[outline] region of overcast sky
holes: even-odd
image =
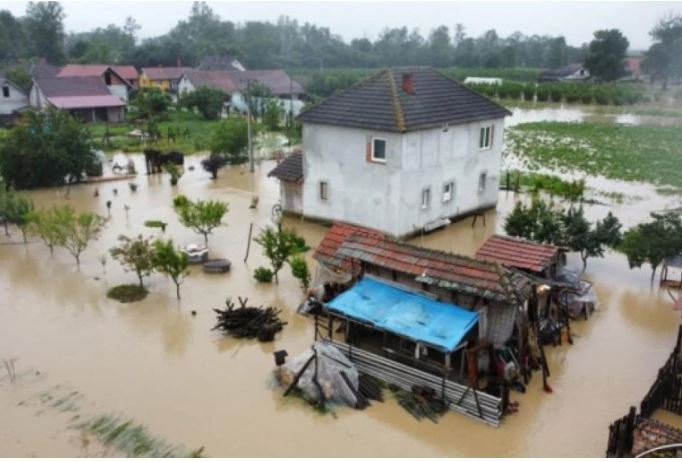
[[[595,30],[606,28],[619,28],[629,38],[632,49],[645,49],[650,45],[649,31],[660,17],[671,11],[682,15],[682,1],[674,2],[549,2],[479,1],[471,2],[315,2],[230,1],[208,3],[222,18],[237,22],[252,20],[275,21],[280,15],[288,15],[301,23],[308,22],[327,27],[347,40],[358,37],[376,38],[383,28],[405,26],[419,29],[423,34],[440,25],[454,26],[457,22],[464,24],[468,35],[476,36],[493,27],[504,37],[516,30],[528,35],[537,34],[564,35],[570,45],[578,45],[590,41]],[[187,16],[192,2],[144,1],[128,2],[62,2],[66,13],[65,23],[67,31],[83,31],[113,23],[119,25],[124,23],[126,16],[133,16],[142,27],[139,33],[140,39],[164,34],[179,20]],[[27,2],[14,2],[2,1],[0,9],[9,9],[14,15],[23,15]]]

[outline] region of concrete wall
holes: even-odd
[[[120,98],[123,102],[128,103],[128,86],[126,85],[109,85],[108,88],[111,94]]]
[[[282,208],[285,212],[289,212],[299,214],[303,214],[303,187],[301,183],[294,183],[286,181],[280,181],[280,193],[282,200]]]
[[[504,119],[497,119],[440,128],[411,132],[405,134],[356,129],[316,124],[304,124],[303,131],[304,165],[304,214],[314,218],[345,221],[381,230],[397,237],[417,232],[433,220],[456,217],[478,209],[491,207],[496,204],[498,194]],[[386,139],[386,164],[381,164],[368,161],[367,148],[373,137]],[[490,149],[479,150],[480,127],[494,126],[492,145]],[[450,182],[454,183],[453,198],[443,203],[443,186]],[[319,181],[327,181],[329,185],[329,198],[326,202],[320,198]],[[428,208],[421,207],[422,192],[426,187],[432,192]],[[479,192],[479,176],[486,173],[485,187]]]
[[[31,107],[42,109],[46,108],[48,104],[47,100],[38,86],[34,84],[31,89],[29,96],[29,103]]]
[[[0,85],[0,114],[12,114],[15,110],[29,106],[28,98],[25,92],[21,90],[13,84],[6,82]],[[5,88],[9,91],[9,95],[5,98],[4,94]]]

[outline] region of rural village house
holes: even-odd
[[[127,104],[129,93],[137,83],[138,75],[137,71],[134,66],[124,65],[114,66],[91,64],[86,65],[68,64],[62,68],[56,76],[60,78],[83,77],[97,76],[101,78],[108,88],[111,94],[119,97]]]
[[[582,63],[572,63],[560,69],[547,70],[540,74],[539,81],[567,81],[571,82],[576,81],[587,81],[590,77],[589,72]]]
[[[320,220],[346,222],[382,231],[394,237],[402,237],[449,223],[451,219],[496,206],[497,200],[505,116],[511,114],[506,109],[431,68],[411,67],[385,70],[303,112],[299,117],[303,124],[303,151],[300,174],[295,182],[285,177],[278,177],[284,182],[282,202],[284,210]]]
[[[5,78],[6,77],[0,73],[0,125],[11,123],[16,117],[19,112],[29,106],[28,94],[16,84]]]
[[[75,116],[87,122],[103,121],[116,123],[124,121],[124,112],[126,104],[119,96],[113,95],[101,77],[97,76],[87,77],[49,78],[35,78],[29,96],[30,106],[41,109],[45,109],[51,106],[61,109],[67,110]]]
[[[168,92],[172,94],[177,94],[180,80],[182,75],[193,70],[192,68],[186,67],[152,67],[142,68],[139,77],[139,88],[159,88],[160,90]]]
[[[229,108],[246,113],[247,106],[244,96],[244,92],[250,83],[257,83],[262,85],[270,91],[272,98],[268,100],[278,102],[283,111],[290,112],[293,108],[293,114],[297,115],[303,107],[303,103],[299,98],[306,93],[304,88],[297,82],[292,79],[282,70],[258,70],[236,71],[211,70],[206,71],[198,70],[184,73],[179,84],[179,94],[188,93],[202,86],[218,88],[229,96]]]

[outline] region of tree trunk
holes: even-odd
[[[176,282],[175,281],[176,289],[176,296],[179,301],[181,299],[180,292],[180,284]]]
[[[218,173],[217,169],[215,169],[211,171],[212,175],[212,179],[214,180],[217,179],[217,173]]]
[[[2,223],[4,224],[5,234],[8,238],[10,236],[8,224],[8,222],[6,220]]]
[[[203,233],[205,242],[205,246],[208,247],[208,233]]]
[[[581,258],[583,263],[583,267],[582,271],[584,272],[586,268],[587,264],[588,255],[587,255],[582,252],[581,253]]]
[[[77,264],[77,268],[80,269],[80,261],[79,254],[75,254],[74,256],[76,260]]]
[[[653,266],[652,264],[652,271],[651,278],[650,282],[653,287],[656,272],[657,268],[657,266]]]
[[[139,286],[142,288],[144,287],[143,282],[143,277],[140,272],[137,272],[137,274],[139,282]]]

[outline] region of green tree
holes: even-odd
[[[118,237],[119,245],[110,249],[110,255],[124,267],[125,271],[133,271],[137,276],[140,287],[144,287],[143,278],[150,275],[155,270],[155,252],[149,240],[141,235],[133,239],[127,236],[121,235]]]
[[[249,158],[246,154],[246,150],[248,146],[248,131],[246,119],[235,117],[220,121],[213,129],[209,143],[212,154],[222,155],[228,164],[237,164],[246,162]]]
[[[171,97],[159,88],[146,88],[138,90],[132,102],[136,106],[142,117],[147,118],[158,117],[164,115],[168,110],[171,103]]]
[[[621,230],[621,224],[617,218],[610,212],[603,220],[597,221],[594,225],[588,221],[584,214],[583,207],[578,208],[570,208],[563,214],[562,219],[564,227],[563,238],[560,242],[554,242],[579,253],[583,264],[584,269],[587,265],[587,259],[590,257],[603,257],[607,248],[614,248],[618,246],[622,238]]]
[[[216,120],[220,118],[227,95],[221,90],[215,87],[201,86],[191,92],[182,93],[180,100],[180,105],[190,110],[197,110],[205,119]]]
[[[608,30],[599,30],[594,33],[594,40],[590,43],[588,53],[584,63],[591,75],[599,81],[607,82],[614,81],[626,75],[625,64],[626,53],[629,46],[629,42],[618,29],[612,29]]]
[[[11,189],[1,192],[0,205],[0,216],[6,224],[12,224],[18,227],[21,231],[24,243],[27,243],[27,234],[29,230],[29,225],[31,216],[34,210],[34,206],[32,201],[27,195],[19,193]]]
[[[156,270],[169,276],[173,281],[176,287],[176,293],[177,299],[180,299],[180,287],[188,273],[188,259],[186,255],[175,247],[172,240],[159,240],[155,241],[153,245],[154,249],[154,266]]]
[[[58,240],[60,246],[64,247],[75,259],[78,267],[80,267],[80,256],[90,243],[98,238],[106,223],[106,219],[92,212],[87,211],[78,213],[69,205],[54,208],[57,215],[58,214],[59,229],[61,234]]]
[[[27,72],[25,68],[21,66],[15,66],[7,70],[5,74],[6,78],[17,85],[23,90],[28,93],[30,89],[32,81],[31,75]]]
[[[29,217],[29,232],[34,235],[40,238],[49,249],[52,256],[55,247],[60,245],[63,234],[61,231],[59,218],[60,218],[54,207],[48,209],[34,210]]]
[[[305,240],[293,229],[282,229],[280,225],[277,228],[268,226],[264,228],[254,240],[256,242],[262,246],[264,255],[270,260],[271,265],[276,282],[278,283],[278,273],[286,262],[293,256],[308,250]]]
[[[664,215],[655,215],[652,221],[638,224],[624,232],[622,241],[618,249],[624,253],[627,257],[630,268],[638,268],[647,263],[652,267],[651,280],[652,284],[657,269],[664,259],[682,253],[682,221],[678,215],[672,214]]]
[[[88,129],[82,124],[66,112],[55,109],[50,109],[44,112],[30,111],[26,113],[26,120],[10,130],[0,146],[0,173],[11,186],[21,189],[43,186],[56,186],[82,179],[84,172],[92,166],[95,160]]]
[[[642,68],[651,75],[654,80],[660,80],[664,89],[667,88],[668,80],[672,78],[682,79],[682,15],[677,15],[669,14],[661,19],[658,23],[652,30],[650,34],[655,41],[645,53]]]
[[[304,256],[302,255],[295,255],[291,257],[289,263],[292,271],[292,275],[297,279],[298,279],[301,287],[305,292],[308,288],[310,283],[311,276],[309,268]]]
[[[63,22],[65,15],[62,7],[60,3],[53,1],[42,1],[40,2],[29,2],[26,11],[26,15],[24,19],[26,34],[29,40],[30,46],[30,51],[32,56],[45,58],[49,62],[55,64],[60,64],[65,61],[65,51],[64,46],[65,36]]]
[[[223,224],[222,220],[224,216],[229,210],[229,204],[225,202],[217,200],[202,200],[192,201],[179,195],[175,200],[175,210],[181,223],[186,227],[191,229],[195,232],[204,236],[205,244],[208,245],[208,235],[212,233],[213,229]],[[183,197],[183,200],[179,200],[178,197]]]
[[[26,56],[26,37],[20,19],[14,17],[10,11],[4,10],[0,10],[0,62],[14,62]]]
[[[267,129],[271,131],[275,131],[279,129],[280,118],[282,113],[282,110],[279,104],[276,101],[272,100],[267,103],[263,117],[263,122]]]

